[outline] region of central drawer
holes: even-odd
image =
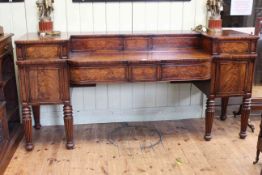
[[[157,81],[159,79],[158,70],[159,64],[145,64],[141,63],[143,64],[130,64],[129,69],[129,81],[136,82]]]

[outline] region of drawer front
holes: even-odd
[[[138,65],[140,66],[131,66],[130,69],[130,81],[156,81],[157,79],[157,66],[151,65],[143,65],[145,66],[141,65],[142,66]]]
[[[34,61],[29,64],[23,63],[27,61],[23,61],[18,64],[19,72],[19,76],[21,96],[22,102],[25,102],[33,104],[39,104],[60,103],[64,101],[69,100],[69,86],[68,73],[66,63],[66,61],[59,63],[50,63],[42,62],[34,63]]]
[[[20,60],[24,60],[43,59],[54,59],[61,58],[65,59],[68,58],[68,43],[66,42],[60,42],[58,43],[49,43],[43,44],[39,43],[33,44],[17,44],[16,47],[17,59]]]
[[[224,53],[233,54],[233,53],[237,54],[242,53],[246,53],[250,52],[250,48],[249,46],[250,44],[248,40],[246,41],[223,41],[219,43],[218,48],[218,52],[220,53]]]
[[[1,55],[11,50],[12,50],[12,43],[11,38],[9,38],[7,39],[2,42],[0,42],[0,55]]]
[[[196,80],[207,80],[211,78],[211,63],[210,63],[206,62],[208,63],[204,63],[184,64],[173,64],[169,63],[169,64],[162,65],[161,78],[161,80],[167,80],[171,81],[175,80],[179,81]]]
[[[27,46],[25,50],[26,54],[26,58],[28,59],[32,59],[47,58],[55,58],[60,57],[60,51],[61,49],[59,45],[43,45],[45,46],[39,45],[35,45],[31,46]]]
[[[103,67],[89,67],[77,68],[71,67],[70,70],[70,80],[72,84],[86,84],[102,82],[120,82],[127,81],[127,67],[125,66],[116,66],[108,67],[110,66],[107,66]]]

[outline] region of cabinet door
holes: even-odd
[[[19,73],[20,87],[21,97],[22,101],[27,103],[34,104],[43,104],[62,103],[67,100],[69,100],[69,85],[68,72],[66,60],[56,59],[58,60],[44,60],[18,61]]]
[[[247,60],[241,60],[243,61],[235,60],[225,60],[221,61],[216,62],[216,75],[215,90],[217,95],[219,96],[236,95],[236,96],[245,94],[245,92],[250,92],[253,78],[253,63]]]

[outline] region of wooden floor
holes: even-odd
[[[73,150],[66,150],[64,146],[65,141],[63,127],[44,127],[39,131],[34,131],[34,137],[35,149],[31,152],[26,152],[23,147],[23,142],[20,144],[7,169],[5,175],[64,175],[68,174],[81,175],[108,175],[141,174],[156,175],[160,174],[167,175],[211,175],[215,174],[220,175],[258,175],[262,166],[262,160],[256,165],[252,164],[255,156],[258,131],[259,117],[252,117],[253,122],[256,126],[256,130],[254,134],[249,132],[246,140],[241,140],[238,138],[239,128],[239,119],[229,118],[226,122],[215,120],[213,132],[213,140],[209,142],[203,141],[204,123],[204,119],[197,119],[177,121],[153,122],[141,123],[113,124],[80,125],[75,128],[75,134],[76,148]],[[160,138],[159,133],[161,133],[162,141],[158,143]]]

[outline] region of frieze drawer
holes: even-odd
[[[125,66],[123,66],[119,65],[121,66],[110,67],[112,66],[96,67],[89,67],[73,68],[75,67],[70,68],[70,79],[72,84],[86,84],[102,82],[112,82],[110,81],[119,82],[127,81],[127,67]]]
[[[166,64],[162,65],[161,72],[161,80],[165,81],[166,80],[175,80],[179,81],[196,80],[207,80],[211,78],[211,63],[207,62],[208,63],[196,63],[189,65],[191,64]]]

